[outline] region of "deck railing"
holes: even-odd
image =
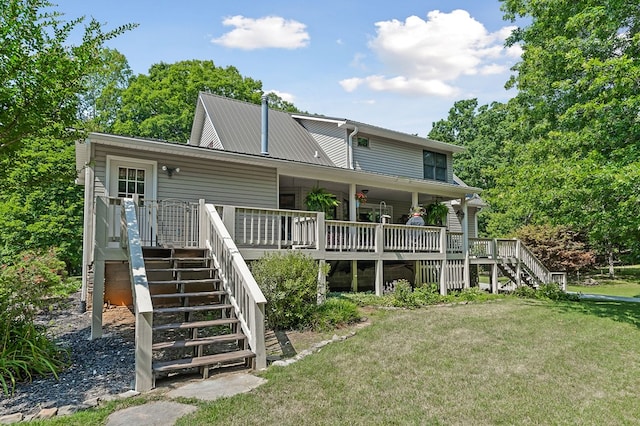
[[[374,223],[327,220],[325,223],[325,234],[326,236],[325,249],[335,251],[375,251],[376,245],[376,230],[377,224]]]
[[[219,269],[220,277],[243,331],[247,337],[250,349],[256,354],[256,369],[266,368],[266,357],[264,325],[266,300],[232,238],[225,226],[215,207],[201,201],[201,237],[209,250],[215,267]]]
[[[459,232],[447,232],[447,253],[463,253],[463,233]]]
[[[236,242],[240,245],[269,248],[289,248],[293,246],[316,246],[317,236],[316,232],[317,226],[317,212],[230,206],[222,206],[225,219],[232,218],[233,225],[230,231],[234,232]]]
[[[495,242],[493,239],[485,238],[469,238],[469,254],[471,257],[482,258],[495,258]]]
[[[383,228],[384,246],[384,251],[421,252],[426,252],[437,253],[442,251],[442,243],[441,232],[445,228],[425,226],[414,226],[387,224],[378,224]]]

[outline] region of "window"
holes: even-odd
[[[141,169],[122,167],[118,167],[118,188],[117,197],[130,197],[133,195],[138,194],[141,202],[145,193],[145,170]]]
[[[360,147],[364,147],[368,148],[369,146],[369,139],[364,137],[357,137],[357,146]]]
[[[424,178],[429,179],[441,181],[447,181],[447,158],[446,154],[438,153],[424,150],[423,153],[423,158]]]

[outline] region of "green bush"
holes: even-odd
[[[346,299],[340,298],[328,298],[324,303],[318,306],[314,315],[313,328],[318,331],[324,331],[329,330],[348,324],[359,321],[360,319],[360,315],[356,304]]]
[[[280,253],[268,254],[261,259],[252,263],[251,269],[255,279],[267,299],[266,312],[266,318],[268,326],[275,329],[297,329],[308,327],[312,322],[317,303],[317,287],[318,265],[311,257],[299,252],[289,252],[285,254]]]
[[[392,294],[394,299],[394,306],[405,307],[414,307],[418,306],[418,302],[413,292],[412,287],[408,280],[404,279],[400,279],[393,282],[393,286],[394,290]]]
[[[13,264],[1,265],[0,270],[0,386],[5,394],[11,392],[17,382],[31,379],[33,375],[56,374],[65,364],[65,353],[61,351],[47,338],[45,328],[35,326],[36,316],[47,303],[47,298],[51,293],[53,288],[61,286],[64,280],[64,263],[57,258],[54,251],[50,249],[47,253],[23,252]]]
[[[523,298],[542,299],[558,301],[579,301],[579,295],[571,294],[564,292],[557,283],[549,283],[547,284],[542,284],[536,289],[526,285],[518,287],[513,293],[515,296]]]

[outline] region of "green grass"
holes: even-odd
[[[554,302],[509,298],[483,303],[457,304],[409,310],[399,309],[374,311],[369,317],[373,323],[345,341],[328,345],[319,352],[287,367],[270,367],[263,375],[269,382],[250,393],[212,402],[189,401],[199,406],[198,412],[178,420],[178,425],[247,424],[309,425],[320,424],[370,425],[389,424],[635,424],[640,417],[640,406],[637,402],[640,386],[640,323],[637,304],[614,302]],[[73,416],[63,424],[103,424],[107,412],[117,407],[85,412],[80,422]],[[136,404],[141,401],[138,396],[127,404]]]
[[[587,286],[574,284],[567,285],[567,290],[576,292],[628,297],[640,297],[640,266],[628,266],[615,268],[615,278],[610,278],[605,270],[598,271],[598,273],[589,274],[587,277],[592,279],[599,284]]]

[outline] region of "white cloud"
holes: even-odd
[[[376,36],[370,41],[369,46],[381,62],[385,71],[385,75],[377,75],[360,78],[350,78],[339,82],[347,92],[355,90],[360,86],[365,86],[372,90],[444,96],[451,96],[459,92],[454,83],[459,77],[471,75],[486,75],[504,72],[510,67],[517,52],[516,46],[510,49],[503,48],[504,40],[510,34],[514,27],[504,27],[493,33],[488,32],[484,25],[473,18],[464,10],[455,10],[450,13],[445,13],[435,10],[428,13],[426,21],[416,16],[410,16],[404,21],[395,20],[376,22]]]
[[[295,99],[295,95],[286,92],[282,92],[277,90],[267,90],[269,91],[265,91],[265,93],[273,93],[278,96],[282,99],[287,102],[293,103]]]
[[[245,50],[251,50],[265,48],[274,48],[295,49],[305,47],[309,44],[310,37],[306,30],[306,25],[293,20],[285,20],[284,18],[276,16],[269,16],[256,19],[249,18],[239,15],[223,19],[223,25],[236,28],[219,37],[211,40],[212,43],[219,44],[226,47],[237,48]]]

